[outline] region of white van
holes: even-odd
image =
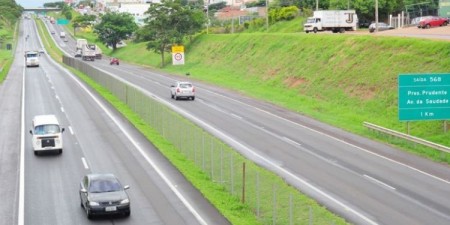
[[[35,156],[41,151],[55,150],[62,154],[63,145],[62,134],[64,132],[64,128],[61,128],[55,115],[38,115],[33,118],[32,122],[32,126],[33,130],[30,130],[30,134],[32,134],[32,143]]]
[[[25,53],[25,57],[26,67],[35,66],[39,67],[39,52],[35,51],[26,51]]]

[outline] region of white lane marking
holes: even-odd
[[[234,143],[230,146],[239,146],[239,148],[266,163],[282,173],[301,183],[315,192],[323,196],[333,203],[338,205],[348,211],[365,221],[369,224],[376,225],[377,223],[356,210],[352,208],[344,203],[333,197],[329,194],[321,190],[317,187],[277,164],[270,159],[272,158],[267,158],[258,153],[258,152],[251,149],[240,142],[227,135],[214,127],[184,110],[169,102],[164,99],[158,97],[157,100],[194,122],[207,129],[214,135],[218,137],[222,137],[225,142],[230,143]],[[126,80],[97,67],[97,69],[115,78],[124,83],[133,87],[149,96],[153,94],[147,90],[141,87],[131,83]],[[146,155],[143,156],[147,157]]]
[[[68,128],[72,136],[73,134],[74,136],[74,134],[73,130],[71,126],[68,127]]]
[[[25,170],[24,159],[24,148],[25,142],[24,138],[25,130],[25,105],[24,107],[25,101],[25,66],[23,70],[23,75],[22,80],[23,78],[22,90],[21,119],[21,137],[20,158],[20,166],[19,185],[20,183],[19,190],[19,199],[18,220],[18,225],[24,225],[24,192],[25,188],[24,177]]]
[[[147,154],[144,150],[125,129],[121,123],[120,124],[121,118],[116,118],[98,98],[80,81],[72,74],[66,69],[52,60],[51,58],[49,61],[58,67],[72,78],[98,105],[101,108],[123,133],[139,152],[144,158],[155,170],[168,186],[183,203],[186,207],[194,216],[201,225],[207,225],[207,223],[195,209],[187,200],[181,193],[180,191],[176,189],[173,183],[153,161]]]
[[[85,169],[88,170],[89,168],[86,160],[83,156],[81,159],[81,160]]]
[[[242,118],[242,117],[235,114],[231,113],[231,116],[241,120]]]
[[[64,114],[64,109],[65,108],[61,107],[61,110]]]
[[[286,137],[282,137],[282,139],[284,139],[286,141],[298,146],[302,145],[301,144],[297,142]]]
[[[363,176],[372,181],[376,183],[386,187],[393,190],[395,190],[397,189],[383,182],[368,175],[364,174]]]
[[[422,174],[433,178],[448,184],[450,184],[450,181],[448,181],[444,179],[431,174],[421,170],[409,165],[402,163],[390,158],[381,155],[364,148],[355,145],[347,142],[343,140],[330,135],[319,131],[314,129],[297,123],[287,119],[279,116],[267,111],[237,100],[231,98],[220,94],[215,92],[210,91],[206,89],[203,90],[210,92],[212,94],[214,94],[238,103],[255,109],[262,112],[277,118],[311,131],[316,133],[327,137],[360,150],[391,162],[405,167]]]

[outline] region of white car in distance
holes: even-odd
[[[182,98],[189,99],[195,100],[195,88],[192,83],[184,81],[178,81],[174,84],[176,85],[171,85],[170,89],[171,93],[171,98],[177,100]]]

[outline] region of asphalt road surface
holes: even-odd
[[[222,216],[184,178],[147,140],[113,109],[74,76],[53,61],[45,54],[40,57],[40,67],[25,68],[23,54],[27,50],[36,50],[42,48],[33,20],[24,20],[20,25],[19,39],[13,66],[6,80],[0,87],[0,103],[2,131],[0,137],[0,177],[2,204],[0,204],[0,224],[60,225],[69,224],[228,224],[230,223]],[[131,203],[131,217],[100,217],[89,221],[80,205],[79,194],[79,182],[86,173],[105,173],[115,173],[122,183],[132,186],[128,191]],[[28,132],[31,128],[31,119],[38,114],[55,114],[65,131],[63,134],[64,146],[62,154],[51,153],[35,156],[32,151],[31,136]]]
[[[284,177],[289,182],[342,216],[357,224],[450,224],[450,168],[446,165],[442,165],[419,157],[413,156],[393,148],[321,123],[295,113],[264,102],[248,98],[231,91],[209,85],[193,80],[196,87],[196,101],[176,101],[170,99],[169,86],[176,80],[189,80],[189,77],[177,77],[121,62],[120,66],[109,66],[107,59],[88,62],[114,76],[120,77],[130,83],[140,87],[161,98],[173,109],[186,112],[183,114],[199,124],[208,124],[209,130],[252,160]],[[63,45],[63,49],[70,54],[75,49],[74,45]],[[61,27],[49,25],[55,30]]]

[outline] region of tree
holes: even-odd
[[[138,28],[136,24],[132,15],[128,13],[123,13],[109,12],[102,16],[99,24],[94,27],[94,32],[98,34],[98,38],[107,45],[112,46],[114,51],[117,47],[117,43],[124,39],[128,39]]]
[[[179,0],[162,0],[161,3],[153,3],[146,12],[148,16],[145,21],[145,25],[138,33],[138,39],[149,42],[147,44],[147,49],[152,50],[161,55],[161,67],[165,66],[164,57],[164,52],[170,52],[170,47],[174,44],[182,44],[184,39],[187,35],[191,35],[201,29],[205,21],[204,13],[198,7],[191,9],[188,5],[183,6]]]
[[[78,16],[73,19],[72,22],[74,29],[74,35],[76,32],[76,28],[80,27],[83,28],[87,27],[93,24],[96,20],[96,16],[94,15],[81,15],[83,16]]]

